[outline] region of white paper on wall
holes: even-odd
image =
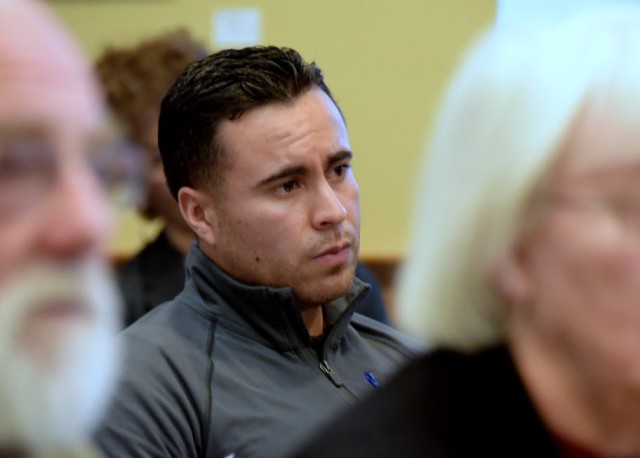
[[[211,37],[212,45],[217,48],[223,48],[255,45],[260,43],[262,39],[262,16],[261,11],[257,8],[229,8],[213,10],[211,24]]]
[[[565,19],[565,18],[582,10],[617,3],[636,4],[640,4],[640,0],[498,0],[497,5],[497,14],[496,21],[499,26],[511,26],[526,22],[553,22]]]

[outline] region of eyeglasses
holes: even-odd
[[[12,216],[31,207],[43,198],[53,187],[59,177],[62,157],[58,146],[45,137],[27,133],[0,136],[0,217]],[[108,195],[115,204],[123,205],[134,204],[142,198],[144,166],[139,159],[142,155],[136,150],[136,146],[127,141],[119,140],[92,146],[82,159],[100,182]]]

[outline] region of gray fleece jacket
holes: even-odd
[[[368,291],[369,286],[356,279],[346,295],[326,305],[326,316],[329,326],[324,342],[314,344],[309,337],[299,312],[297,301],[290,288],[274,288],[244,285],[227,276],[193,244],[187,259],[187,276],[185,288],[174,300],[157,307],[123,333],[127,356],[126,367],[111,409],[95,440],[107,457],[236,457],[283,457],[340,411],[371,393],[418,352],[418,346],[395,330],[353,312],[357,303]]]

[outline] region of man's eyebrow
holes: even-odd
[[[303,175],[308,172],[306,166],[292,166],[275,173],[260,181],[257,186],[260,188],[289,177]],[[341,151],[329,157],[326,162],[328,168],[346,159],[351,159],[353,155],[351,151]]]
[[[288,167],[274,174],[269,176],[258,183],[258,187],[262,187],[281,180],[288,177],[292,176],[305,174],[307,172],[307,168],[303,166],[291,166],[293,167]]]
[[[327,161],[327,167],[331,167],[337,163],[347,159],[351,160],[354,154],[350,151],[345,150],[337,153],[329,157]]]

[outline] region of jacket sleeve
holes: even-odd
[[[164,329],[156,329],[158,334],[165,333],[162,338],[148,340],[139,335],[124,337],[126,357],[124,369],[109,410],[95,437],[96,443],[106,457],[120,458],[125,457],[149,458],[172,457],[176,458],[205,456],[202,447],[209,425],[204,425],[207,397],[205,393],[207,388],[201,383],[207,378],[198,373],[203,370],[188,349],[181,348],[178,341],[173,342]]]

